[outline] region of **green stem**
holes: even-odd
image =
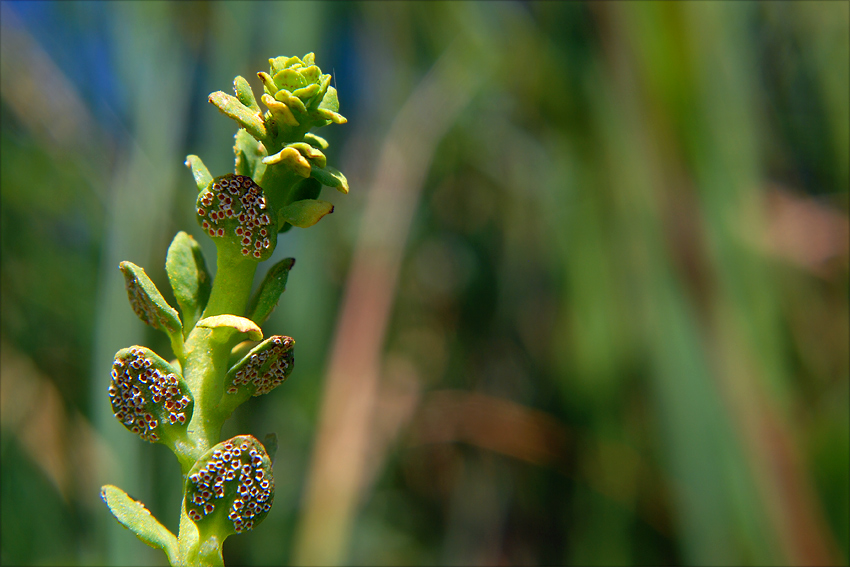
[[[222,339],[221,330],[200,327],[196,326],[188,335],[183,346],[183,376],[194,398],[194,411],[187,430],[187,438],[174,448],[185,477],[199,458],[218,442],[225,417],[218,406],[223,394],[224,378],[227,371],[230,352],[230,341]],[[225,314],[242,315],[248,302],[257,265],[255,261],[246,259],[225,245],[218,248],[217,271],[203,318]],[[223,566],[221,551],[222,541],[214,537],[200,540],[197,528],[182,508],[178,539],[179,543],[180,564],[190,566]]]
[[[225,314],[230,314],[242,316],[250,294],[255,272],[258,264],[255,260],[244,257],[233,247],[225,244],[217,248],[217,272],[214,279],[210,297],[202,318]]]
[[[186,361],[184,371],[184,377],[195,401],[193,414],[187,430],[192,447],[191,462],[180,461],[185,475],[196,460],[217,443],[223,421],[217,409],[223,390],[223,377],[227,370],[229,351],[228,346],[215,339],[213,329],[196,327],[190,334],[186,344]]]
[[[223,392],[223,380],[226,373],[230,350],[229,341],[221,341],[221,334],[212,329],[196,326],[189,334],[183,346],[183,375],[194,398],[193,415],[188,427],[188,441],[177,454],[185,475],[199,457],[217,443],[224,418],[218,408]],[[217,271],[203,318],[224,314],[241,315],[244,311],[250,294],[257,263],[242,256],[225,245],[218,248]]]
[[[185,506],[181,504],[181,515],[179,528],[178,545],[179,561],[177,565],[184,567],[219,567],[224,565],[222,551],[223,540],[215,536],[205,538],[201,540],[198,528],[185,513]]]

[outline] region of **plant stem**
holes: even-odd
[[[224,314],[243,315],[250,293],[255,272],[258,264],[254,260],[243,257],[239,252],[228,246],[220,246],[217,252],[217,272],[214,279],[210,297],[202,317],[203,318]]]
[[[196,327],[190,334],[186,344],[186,361],[184,369],[184,378],[194,398],[195,403],[192,417],[188,427],[188,435],[192,443],[191,461],[180,460],[184,475],[206,451],[217,443],[221,427],[223,421],[216,410],[222,394],[223,377],[226,372],[229,352],[228,345],[215,339],[213,329]]]
[[[218,442],[223,421],[226,417],[218,407],[223,391],[223,380],[227,370],[230,351],[230,341],[223,338],[220,330],[196,326],[189,334],[183,346],[183,375],[194,399],[194,411],[187,430],[188,439],[175,448],[184,478],[199,458]],[[233,252],[225,245],[218,249],[217,270],[209,300],[202,318],[225,314],[242,315],[246,307],[255,274],[257,263]],[[195,526],[186,516],[185,511],[181,505],[181,519],[178,535],[181,565],[223,565],[220,540],[214,538],[201,542]]]
[[[184,567],[216,567],[223,566],[222,547],[223,541],[217,537],[207,537],[202,541],[197,527],[185,513],[185,506],[181,504],[181,513],[178,542],[179,561],[175,564]]]
[[[193,415],[188,428],[189,443],[186,447],[186,453],[180,457],[181,467],[185,475],[200,456],[218,442],[221,427],[225,417],[218,409],[223,389],[223,378],[226,372],[230,349],[229,341],[221,341],[221,334],[210,328],[195,327],[187,337],[184,347],[183,375],[195,401]],[[218,249],[217,271],[207,306],[202,317],[207,317],[224,314],[242,315],[250,294],[257,263],[243,257],[225,245]]]

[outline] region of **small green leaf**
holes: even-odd
[[[334,208],[331,203],[319,200],[304,199],[290,204],[282,208],[279,212],[279,224],[283,222],[287,222],[297,227],[304,228],[312,226],[326,215],[332,213]]]
[[[333,86],[329,86],[325,95],[320,104],[318,108],[330,111],[336,113],[339,111],[339,104],[337,92]]]
[[[101,490],[101,497],[117,520],[126,528],[132,531],[141,541],[154,548],[161,549],[166,553],[171,564],[177,564],[178,558],[178,545],[176,537],[152,515],[142,503],[131,498],[121,489],[112,485],[104,485]]]
[[[307,84],[318,83],[322,74],[320,68],[316,65],[307,63],[306,60],[304,62],[307,66],[300,72],[302,76],[306,80]]]
[[[287,105],[292,110],[296,110],[302,113],[306,113],[307,109],[302,100],[285,89],[281,89],[274,94],[275,100]]]
[[[142,321],[151,326],[168,333],[172,340],[172,347],[175,347],[175,353],[178,357],[182,356],[182,324],[177,311],[168,304],[142,268],[128,261],[122,261],[119,266],[125,279],[125,284],[131,306],[136,314]]]
[[[340,171],[330,166],[325,166],[324,168],[320,168],[314,165],[312,167],[310,175],[316,179],[325,186],[337,188],[341,192],[347,194],[349,191],[349,186],[346,178]]]
[[[275,58],[271,58],[268,60],[270,65],[271,73],[275,74],[286,67],[286,62],[288,58],[284,56],[280,56]]]
[[[202,191],[212,181],[212,177],[206,166],[198,156],[194,155],[188,155],[184,165],[190,168],[199,191]]]
[[[309,132],[304,135],[304,140],[312,146],[321,150],[325,150],[329,147],[329,143],[323,138],[319,136]]]
[[[347,119],[339,113],[336,113],[326,109],[320,108],[316,110],[316,115],[325,120],[329,123],[332,122],[338,124],[343,124],[347,122]]]
[[[146,347],[134,346],[117,351],[113,362],[112,377],[108,391],[114,415],[126,428],[144,440],[153,443],[162,443],[172,448],[175,441],[184,437],[195,406],[192,395],[179,371]]]
[[[316,111],[317,115],[321,117],[337,124],[342,124],[348,122],[345,117],[338,113],[339,107],[339,103],[336,89],[332,86],[329,86],[323,98]]]
[[[254,112],[259,112],[260,110],[259,106],[258,106],[252,90],[247,80],[240,76],[237,76],[234,81],[234,90],[239,101],[250,110]]]
[[[252,396],[258,396],[268,393],[286,380],[294,369],[294,347],[295,341],[291,337],[275,335],[270,337],[253,348],[236,364],[226,373],[224,382],[225,392],[219,405],[222,415],[227,415],[236,407]]]
[[[214,446],[197,461],[186,477],[184,488],[184,512],[199,528],[201,542],[213,536],[222,542],[229,535],[254,529],[269,513],[274,499],[274,484],[271,461],[262,444],[251,435],[240,435]]]
[[[273,97],[267,94],[263,94],[261,100],[271,112],[274,117],[278,119],[284,124],[290,126],[298,126],[299,122],[298,121],[287,104],[280,102]]]
[[[296,261],[292,258],[286,258],[273,266],[267,273],[263,281],[249,303],[247,310],[248,318],[260,325],[267,319],[278,303],[280,296],[284,292],[289,272]]]
[[[272,77],[268,74],[264,72],[259,72],[257,75],[261,80],[263,84],[265,92],[273,96],[277,93],[279,89],[274,83]]]
[[[296,173],[302,177],[306,178],[310,176],[312,167],[308,160],[304,158],[298,150],[290,147],[285,147],[280,151],[270,156],[263,158],[262,162],[268,165],[272,165],[281,163],[286,165]]]
[[[318,93],[320,89],[320,84],[314,83],[301,88],[296,89],[292,91],[292,94],[302,100],[307,100],[312,97]]]
[[[235,135],[234,154],[235,152],[235,171],[237,175],[241,175],[249,177],[255,180],[262,179],[266,166],[261,160],[267,156],[267,151],[264,145],[248,134],[246,130],[240,128]]]
[[[322,151],[305,142],[297,142],[295,143],[289,144],[285,147],[290,147],[296,149],[305,157],[312,162],[311,166],[314,165],[324,169],[327,163],[326,157]]]
[[[191,329],[200,317],[208,301],[212,285],[212,278],[207,270],[205,261],[200,247],[193,237],[182,231],[176,235],[168,249],[166,260],[166,270],[177,301],[182,313],[186,332]]]
[[[332,80],[331,74],[324,74],[320,76],[319,83],[320,87],[316,96],[309,101],[309,107],[313,112],[320,107],[323,100],[327,94],[329,88],[331,88],[330,84]],[[327,125],[328,123],[319,125],[322,126]]]
[[[285,88],[290,91],[292,91],[306,86],[306,81],[297,70],[289,69],[282,69],[273,76],[273,80],[276,85],[281,88]]]
[[[256,113],[246,106],[238,99],[221,91],[217,91],[209,95],[208,100],[219,109],[222,113],[235,120],[253,136],[257,139],[262,139],[266,137],[266,128],[258,110]]]
[[[227,329],[238,332],[247,334],[250,340],[258,341],[262,339],[263,335],[261,330],[255,322],[246,318],[233,315],[216,315],[218,316],[208,317],[201,320],[196,324],[197,327],[215,329]],[[230,333],[224,338],[229,338]]]

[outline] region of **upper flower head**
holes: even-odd
[[[321,122],[319,126],[333,122],[339,124],[346,123],[347,119],[338,113],[339,106],[336,89],[331,84],[331,75],[322,73],[320,68],[315,63],[314,53],[308,53],[303,59],[296,56],[290,57],[277,57],[269,60],[270,66],[270,73],[261,72],[257,74],[263,82],[265,94],[261,99],[274,114],[277,109],[286,114],[279,106],[285,106],[293,116],[294,122],[301,122],[295,114],[309,115],[313,119]],[[286,123],[291,122],[287,117]]]

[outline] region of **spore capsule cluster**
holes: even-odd
[[[242,435],[219,444],[193,468],[188,477],[186,497],[186,513],[197,524],[224,506],[227,510],[227,515],[236,533],[250,530],[269,513],[273,501],[274,487],[270,460],[261,444],[250,435]]]
[[[154,442],[160,441],[164,426],[173,425],[185,425],[192,417],[193,401],[179,376],[169,368],[167,364],[145,348],[136,346],[118,352],[113,364],[112,379],[108,391],[115,417],[129,430],[137,434],[144,440]]]
[[[235,372],[227,390],[227,394],[236,394],[241,387],[248,386],[253,392],[254,396],[266,394],[281,384],[291,374],[294,362],[293,346],[295,341],[290,337],[277,335],[272,337],[263,345],[248,355],[247,359]]]
[[[268,258],[276,242],[277,228],[273,213],[266,200],[262,188],[248,176],[228,174],[217,178],[199,195],[197,205],[197,215],[202,228],[213,238],[228,237],[237,244],[242,255],[259,260]]]

